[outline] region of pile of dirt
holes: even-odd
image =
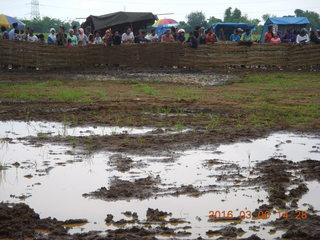
[[[103,187],[93,192],[83,194],[84,197],[89,197],[96,198],[104,200],[113,200],[130,199],[134,198],[141,199],[146,199],[152,196],[154,193],[159,191],[159,188],[157,186],[160,182],[160,177],[158,176],[154,178],[150,176],[149,177],[138,179],[132,182],[115,178],[111,180],[110,186],[108,189]]]
[[[129,171],[132,167],[133,160],[131,158],[123,156],[124,155],[119,154],[115,154],[111,156],[110,155],[108,164],[111,166],[115,167],[118,171],[124,172]]]
[[[58,239],[71,238],[67,233],[68,228],[63,227],[63,225],[73,223],[71,224],[88,222],[84,219],[74,220],[60,221],[54,218],[48,218],[40,219],[39,215],[32,209],[27,205],[22,203],[16,204],[0,203],[0,239],[8,238],[17,239],[24,239],[28,238],[35,239],[46,239],[52,237],[51,239],[55,238],[51,236],[54,236]]]
[[[208,235],[222,235],[224,237],[229,237],[234,238],[246,232],[241,228],[237,228],[232,226],[228,226],[224,228],[219,230],[210,230],[205,233]]]
[[[287,217],[285,218],[279,218],[272,222],[271,225],[272,225],[277,229],[287,229],[287,230],[282,236],[283,238],[294,239],[301,239],[314,240],[319,239],[320,233],[320,216],[307,214],[305,219],[298,219],[296,218],[297,214],[296,211],[289,211]]]

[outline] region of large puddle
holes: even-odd
[[[106,225],[104,220],[107,214],[113,214],[115,220],[127,219],[122,213],[127,211],[136,212],[141,220],[145,220],[147,208],[151,208],[171,212],[173,218],[181,218],[188,222],[178,227],[192,226],[187,230],[193,234],[186,238],[194,238],[201,237],[215,239],[220,236],[206,236],[207,230],[217,230],[231,222],[209,222],[209,211],[233,211],[235,216],[241,211],[253,211],[261,205],[261,199],[266,203],[267,193],[259,186],[252,187],[237,185],[237,179],[221,181],[220,176],[230,174],[235,171],[246,178],[251,178],[250,170],[256,163],[274,157],[291,160],[296,162],[308,159],[320,160],[320,138],[315,136],[284,133],[276,133],[262,139],[254,140],[249,142],[215,146],[207,146],[182,152],[177,152],[173,155],[149,156],[125,155],[133,160],[132,167],[127,171],[121,171],[111,164],[109,157],[117,153],[105,152],[99,152],[87,155],[79,150],[63,146],[47,144],[39,145],[31,145],[24,141],[20,141],[17,137],[34,136],[40,132],[50,132],[54,135],[60,134],[62,126],[56,123],[44,123],[35,128],[28,124],[23,122],[17,127],[11,128],[10,122],[2,123],[0,133],[0,138],[13,137],[14,141],[2,140],[0,146],[0,158],[1,166],[11,166],[5,170],[0,170],[0,201],[17,202],[25,202],[43,217],[55,217],[61,220],[85,218],[90,222],[82,226],[71,229],[72,233],[85,231],[115,229],[114,225]],[[160,175],[162,187],[167,188],[190,184],[204,190],[215,189],[196,197],[184,195],[176,196],[169,195],[154,197],[144,200],[131,200],[106,201],[82,197],[82,194],[92,192],[103,186],[108,187],[113,177],[131,181],[144,177]],[[280,237],[282,232],[270,232],[271,227],[265,226],[256,232],[252,230],[255,226],[260,226],[278,216],[274,215],[268,220],[245,220],[235,226],[242,229],[246,232],[240,237],[246,237],[256,234],[262,238],[271,239]],[[315,210],[319,210],[320,186],[318,181],[307,182],[310,191],[302,197],[298,204],[301,209],[307,209],[310,203]],[[67,132],[75,135],[110,134],[108,128],[105,133],[99,128],[89,128],[85,131],[81,128],[68,128]],[[130,133],[143,134],[154,129],[142,129],[132,128]],[[222,168],[231,164],[236,164],[236,168]],[[118,128],[119,133],[125,129]]]

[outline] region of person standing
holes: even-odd
[[[34,30],[33,29],[29,29],[28,40],[27,41],[33,42],[37,42],[38,41],[38,37],[35,35],[34,34]]]
[[[265,44],[266,43],[270,43],[272,38],[274,37],[273,31],[273,27],[274,26],[270,25],[268,27],[268,33],[267,31],[264,37]]]
[[[49,33],[47,43],[50,45],[56,44],[56,42],[57,38],[55,34],[56,32],[54,28],[51,28],[50,31],[50,35]]]
[[[7,31],[6,27],[2,26],[1,27],[1,38],[4,39],[9,39],[9,33]]]
[[[170,30],[167,30],[166,33],[161,36],[161,42],[174,42],[175,40],[173,36],[172,35]]]
[[[115,31],[112,38],[113,40],[113,44],[116,45],[121,45],[121,37],[119,31]]]
[[[206,43],[209,44],[215,44],[213,43],[217,42],[217,37],[215,33],[214,34],[211,28],[207,30],[206,39]]]
[[[296,37],[297,37],[295,33],[294,35],[294,30],[295,29],[292,28],[288,29],[288,31],[284,36],[282,39],[282,42],[287,43],[296,43]]]
[[[78,42],[79,44],[81,41],[81,45],[83,46],[87,45],[88,41],[88,37],[87,36],[84,32],[84,29],[83,28],[79,28],[78,33],[79,31]]]
[[[240,34],[241,30],[239,29],[235,29],[233,34],[230,35],[230,41],[235,42],[239,42],[240,40]]]
[[[240,41],[245,42],[253,42],[253,38],[251,33],[251,29],[247,28],[245,31],[245,33],[243,33],[240,39]]]
[[[178,32],[177,39],[175,39],[179,42],[184,43],[186,41],[185,34],[185,30],[183,29],[179,29]]]
[[[276,32],[270,40],[270,43],[281,43],[281,40],[277,33]]]
[[[146,39],[152,42],[159,42],[159,38],[157,34],[156,35],[156,30],[154,29],[151,30],[151,35],[146,36]]]
[[[14,40],[15,35],[15,31],[18,30],[18,23],[14,23],[12,24],[13,30],[12,28],[9,32],[9,40]]]
[[[301,29],[300,35],[299,33],[296,39],[296,43],[301,44],[307,43],[310,42],[309,36],[307,32],[307,30],[308,29],[305,28]]]
[[[78,39],[76,35],[74,35],[74,31],[73,29],[69,29],[69,34],[67,38],[68,41],[68,43],[70,38],[72,46],[77,46],[78,44]]]
[[[56,42],[58,46],[66,46],[67,42],[67,35],[65,33],[65,29],[62,25],[60,28],[60,32],[57,34],[56,38]]]
[[[105,31],[105,34],[102,40],[103,40],[105,46],[112,46],[113,42],[111,31],[112,30],[108,29]]]
[[[122,43],[126,44],[127,43],[133,43],[134,41],[134,35],[131,28],[129,27],[128,27],[125,33],[122,34]]]

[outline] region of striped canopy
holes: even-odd
[[[26,25],[22,22],[12,17],[2,14],[0,14],[0,26],[4,26],[4,27],[8,28],[12,27],[12,24],[16,22],[17,24],[18,22],[18,27],[19,29],[23,29],[25,26]]]
[[[161,19],[157,21],[157,23],[156,21],[154,25],[151,26],[153,27],[170,27],[175,26],[179,24],[178,22],[172,19]]]

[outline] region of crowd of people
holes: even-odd
[[[149,34],[144,30],[139,30],[138,34],[135,36],[130,26],[122,34],[118,31],[111,32],[111,29],[107,29],[102,36],[99,31],[85,33],[84,29],[74,26],[66,32],[65,28],[61,26],[58,32],[52,27],[46,41],[44,34],[35,35],[33,29],[27,28],[19,31],[17,23],[13,23],[12,28],[9,32],[5,27],[1,27],[1,33],[0,37],[4,39],[35,42],[45,43],[51,45],[65,46],[69,47],[76,46],[83,46],[89,44],[102,44],[107,46],[136,43],[141,44],[149,42],[180,42],[188,45],[193,48],[197,48],[200,44],[213,44],[220,41],[211,28],[207,29],[203,27],[196,27],[194,31],[189,32],[188,37],[186,37],[186,33],[184,29],[179,29],[172,27],[159,37],[153,28]],[[295,32],[294,29],[288,29],[287,33],[283,34],[279,31],[275,32],[273,26],[269,26],[268,31],[264,37],[265,43],[295,43],[300,44],[312,42],[315,43],[320,43],[320,31],[311,31],[309,36],[308,30],[304,28],[299,32]],[[248,28],[244,30],[237,28],[229,37],[229,41],[236,42],[244,42],[251,43],[255,41],[253,37],[252,30]]]
[[[287,32],[287,33],[284,34],[280,31],[274,32],[273,26],[272,25],[268,27],[268,31],[266,33],[264,37],[265,43],[296,43],[300,44],[312,42],[317,44],[320,43],[320,30],[316,31],[310,31],[310,34],[306,28],[302,28],[300,32],[295,31],[293,28],[289,28]]]

